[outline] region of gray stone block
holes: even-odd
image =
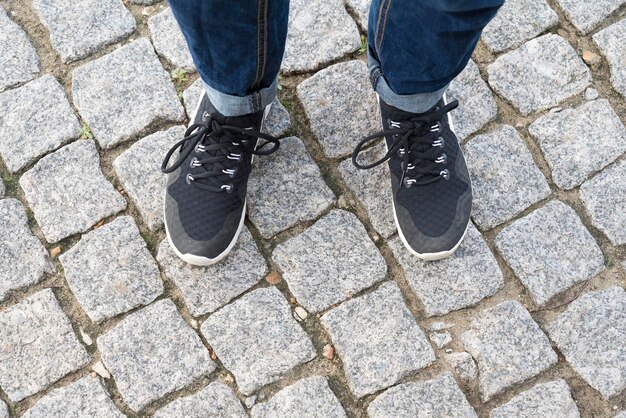
[[[589,32],[613,12],[619,8],[622,4],[626,4],[626,0],[596,0],[592,1],[580,0],[557,0],[564,12],[567,18],[584,34]]]
[[[603,171],[598,175],[584,183],[580,189],[580,196],[591,218],[593,225],[604,232],[614,245],[619,245],[626,244],[626,201],[623,196],[626,196],[626,161],[621,161]]]
[[[570,388],[564,380],[560,379],[555,381],[536,385],[532,388],[514,397],[507,403],[493,410],[490,415],[491,418],[508,418],[512,417],[523,418],[549,417],[570,418],[579,418],[580,414],[576,405],[571,396]]]
[[[7,406],[4,402],[0,400],[0,418],[9,418],[9,411]]]
[[[16,172],[30,164],[43,155],[78,137],[80,126],[76,117],[72,110],[62,87],[52,75],[46,75],[19,88],[0,94],[0,153],[9,171]]]
[[[4,9],[0,7],[0,44],[0,92],[17,84],[28,81],[36,77],[39,72],[40,61],[35,49],[29,39],[26,33],[14,22],[9,18]]]
[[[44,26],[48,29],[52,46],[59,54],[65,64],[83,58],[96,52],[105,46],[116,42],[135,31],[136,27],[135,17],[125,8],[122,0],[83,0],[79,1],[67,0],[33,0],[33,7]]]
[[[0,353],[0,386],[12,402],[17,402],[41,391],[64,376],[81,368],[88,364],[91,359],[75,335],[70,322],[61,309],[51,289],[46,289],[27,298],[0,313],[0,339],[2,346]]]
[[[450,372],[444,372],[432,380],[407,383],[396,386],[379,395],[368,407],[368,415],[372,418],[413,418],[417,417],[430,418],[464,418],[477,417],[475,412],[458,386]]]
[[[156,14],[148,19],[148,27],[150,31],[155,50],[171,64],[176,67],[183,68],[188,70],[195,71],[193,60],[185,39],[178,25],[170,8],[169,7],[164,10]]]
[[[64,269],[68,284],[80,304],[92,321],[100,322],[140,306],[150,303],[164,291],[157,264],[148,250],[132,217],[122,216],[107,224],[82,236],[81,240],[69,250],[59,257]]]
[[[449,353],[444,355],[444,359],[450,366],[459,379],[466,382],[474,379],[478,376],[478,372],[476,362],[468,352],[456,352],[454,353]]]
[[[213,382],[205,388],[193,395],[177,399],[156,412],[153,418],[203,418],[207,417],[216,418],[246,418],[247,416],[243,407],[231,389],[223,383],[217,382]]]
[[[361,61],[350,61],[333,65],[320,71],[297,86],[297,95],[303,106],[310,123],[312,131],[320,142],[326,155],[331,158],[337,158],[350,155],[358,140],[381,129],[380,111],[376,96],[369,81],[367,65]]]
[[[494,294],[503,286],[504,280],[496,260],[476,228],[470,223],[464,241],[453,255],[445,259],[431,262],[419,259],[409,252],[398,237],[390,242],[390,247],[404,270],[405,276],[411,288],[418,296],[424,305],[428,316],[443,315],[452,311],[475,305],[485,298]]]
[[[142,38],[122,47],[106,55],[77,68],[73,72],[72,94],[75,105],[92,130],[93,134],[103,148],[111,148],[122,142],[136,137],[145,132],[155,122],[175,122],[184,120],[184,111],[168,73],[163,68],[148,39]]]
[[[487,401],[510,386],[523,382],[546,370],[557,363],[558,359],[546,336],[524,307],[518,301],[506,301],[493,308],[485,310],[471,324],[469,329],[461,335],[461,339],[466,349],[477,361],[479,372],[479,387],[482,399]]]
[[[0,198],[4,197],[6,190],[5,186],[1,178],[0,179]]]
[[[487,84],[482,78],[474,61],[470,60],[466,68],[451,82],[446,94],[448,101],[459,100],[459,107],[449,114],[453,124],[455,132],[459,140],[463,140],[481,128],[495,117],[497,113],[497,105],[492,93]]]
[[[102,418],[121,418],[126,417],[115,406],[98,378],[84,377],[83,378],[67,386],[55,389],[42,398],[21,417],[26,418],[79,417]]]
[[[492,132],[477,136],[471,140],[463,147],[471,177],[474,196],[473,203],[473,218],[482,229],[490,229],[514,217],[531,205],[548,197],[551,191],[546,179],[534,162],[530,152],[515,129],[509,125],[504,125]]]
[[[611,78],[611,82],[614,88],[626,99],[626,65],[624,65],[624,57],[626,54],[626,43],[621,41],[626,38],[626,18],[600,31],[593,36],[593,40],[606,58],[610,66]]]
[[[325,377],[316,376],[301,380],[281,390],[277,393],[268,401],[264,403],[255,405],[252,410],[252,418],[272,418],[297,417],[326,418],[330,417],[337,418],[346,418],[347,416],[340,403],[331,390]]]
[[[322,324],[328,331],[343,364],[349,387],[353,394],[359,398],[386,388],[394,384],[407,375],[422,369],[435,362],[434,352],[424,333],[418,326],[415,319],[406,306],[399,289],[394,283],[385,283],[373,292],[346,302],[328,312],[321,317]]]
[[[10,198],[0,200],[0,235],[2,239],[0,243],[0,291],[0,301],[6,298],[10,291],[31,285],[40,281],[46,273],[53,273],[55,269],[49,259],[47,251],[40,241],[32,234],[29,228],[26,213],[23,206],[18,200]]]
[[[155,231],[163,226],[164,191],[166,183],[166,176],[161,171],[161,165],[167,151],[178,141],[184,137],[185,129],[179,125],[164,131],[159,131],[136,142],[113,161],[113,166],[118,177],[126,192],[134,203],[150,230]]]
[[[243,228],[242,232],[236,245],[226,259],[214,265],[203,267],[189,265],[180,259],[174,252],[168,242],[164,239],[159,248],[157,259],[166,275],[172,279],[181,292],[186,305],[192,315],[197,316],[213,312],[220,308],[264,278],[268,271],[266,263],[247,228]]]
[[[550,28],[558,24],[558,16],[552,9],[545,0],[506,0],[495,17],[485,28],[482,35],[482,39],[491,51],[496,52],[500,52],[514,47],[518,47],[527,40],[531,39]]]
[[[622,392],[626,387],[626,292],[622,288],[614,286],[600,291],[587,293],[571,303],[565,311],[554,320],[547,325],[547,331],[558,348],[564,355],[566,360],[581,377],[601,394],[603,398],[608,399]]]
[[[396,232],[396,226],[394,221],[393,206],[393,199],[390,184],[390,177],[387,164],[383,164],[368,170],[361,170],[356,168],[349,157],[341,163],[338,168],[348,188],[354,193],[358,200],[362,203],[366,210],[370,221],[379,234],[387,238]],[[385,154],[385,149],[381,146],[377,146],[366,151],[359,157],[359,161],[371,162],[381,158]],[[386,186],[387,190],[383,190]]]
[[[499,93],[516,107],[521,113],[525,115],[552,107],[564,100],[585,90],[591,83],[590,71],[571,45],[561,37],[551,33],[529,41],[517,49],[501,56],[488,66],[489,84]]]
[[[277,289],[273,287],[254,290],[213,314],[202,324],[201,331],[225,367],[233,373],[242,394],[249,395],[258,389],[281,378],[294,368],[315,358],[316,354],[312,343],[308,336],[293,317],[288,303]]]
[[[282,103],[281,103],[277,97],[271,104],[271,108],[263,124],[262,131],[274,137],[282,137],[291,127],[291,119],[288,111]]]
[[[361,44],[360,35],[356,24],[347,12],[341,1],[313,0],[291,0],[289,14],[289,27],[282,66],[282,71],[286,73],[314,70],[325,64],[335,60],[359,49]]]
[[[605,167],[626,151],[626,129],[606,98],[588,102],[577,108],[547,114],[538,119],[529,127],[529,131],[537,140],[552,171],[553,180],[560,188],[570,189],[580,184],[589,176]]]
[[[371,0],[345,0],[346,5],[356,14],[357,21],[361,28],[367,31],[368,27],[368,20],[371,2]]]
[[[138,311],[132,313],[104,334],[97,338],[97,342],[104,364],[114,377],[119,391],[125,403],[136,412],[150,403],[170,393],[190,384],[201,377],[210,374],[216,367],[209,354],[199,338],[185,322],[170,299],[164,299]]]
[[[384,259],[368,236],[366,230],[354,214],[340,210],[333,210],[303,233],[277,246],[273,254],[273,258],[283,272],[283,276],[297,300],[307,309],[314,312],[321,311],[350,297],[360,291],[383,279],[388,269]]]
[[[68,145],[42,159],[19,179],[20,185],[48,242],[56,242],[71,235],[85,231],[102,219],[126,208],[126,201],[105,178],[100,169],[98,152],[93,141],[81,140]]]
[[[554,297],[577,283],[590,279],[604,269],[604,260],[602,252],[573,209],[559,201],[552,201],[543,207],[516,221],[502,230],[496,237],[496,245],[499,251],[529,292],[534,302],[540,306],[544,305]]]
[[[263,237],[268,238],[301,222],[312,220],[329,207],[335,200],[334,194],[324,181],[321,175],[319,167],[307,152],[303,143],[297,137],[290,137],[281,140],[281,146],[276,153],[255,159],[248,187],[248,215]]]

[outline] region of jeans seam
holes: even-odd
[[[384,17],[382,14],[382,10],[385,4],[385,0],[381,6],[381,12],[379,16],[379,22],[377,30],[377,34],[376,38],[377,44],[377,52],[380,57],[381,54],[383,41],[386,28],[388,14],[389,14],[390,7],[392,0],[387,0],[386,7],[384,13]],[[382,20],[382,25],[381,23]]]
[[[266,42],[267,22],[266,18],[267,14],[267,0],[258,0],[257,37],[257,67],[254,82],[252,88],[254,89],[259,86],[265,72],[266,57]]]

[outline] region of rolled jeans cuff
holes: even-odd
[[[368,64],[370,75],[370,80],[375,91],[384,102],[394,107],[407,112],[414,113],[423,113],[434,107],[443,96],[447,89],[449,84],[438,90],[433,92],[411,94],[407,95],[401,95],[394,93],[385,79],[379,62],[372,55],[368,53]]]
[[[208,97],[215,108],[223,115],[228,117],[244,115],[260,111],[273,102],[277,95],[277,89],[278,81],[276,78],[270,86],[253,92],[245,96],[237,96],[223,93],[211,87],[205,82],[203,83]]]

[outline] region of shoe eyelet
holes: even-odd
[[[223,169],[222,171],[223,173],[228,175],[231,178],[235,177],[236,173],[237,175],[238,169],[236,168],[232,168],[234,169]]]
[[[450,174],[448,169],[445,169],[440,172],[440,176],[442,176],[445,180],[449,180],[450,178]]]
[[[194,151],[197,153],[201,153],[205,152],[205,147],[199,143],[197,144],[196,145]]]
[[[397,150],[397,154],[399,157],[403,157],[405,155],[405,151],[404,148],[400,148]]]
[[[187,174],[186,178],[186,182],[187,184],[191,184],[192,181],[194,181],[194,179],[191,174]]]
[[[410,188],[415,182],[416,184],[416,180],[411,178],[405,177],[404,181],[404,185],[406,188]]]
[[[446,164],[448,160],[447,157],[448,156],[444,153],[442,153],[435,161],[436,163],[441,164]]]
[[[198,159],[194,157],[190,162],[190,167],[193,168],[197,167],[200,165],[198,164],[197,166]]]
[[[232,153],[228,154],[227,158],[233,160],[238,161],[236,162],[241,162],[242,160],[242,154],[235,154]]]
[[[436,147],[440,147],[443,148],[445,144],[445,140],[444,139],[442,136],[440,136],[437,138],[438,139],[434,141],[432,146]]]
[[[234,188],[233,184],[226,184],[221,186],[221,190],[223,190],[227,192],[228,193],[232,193],[234,189]]]

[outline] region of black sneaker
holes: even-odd
[[[383,131],[363,139],[355,149],[352,158],[354,165],[361,169],[368,169],[388,161],[392,186],[394,214],[399,236],[410,252],[425,260],[437,260],[451,255],[459,246],[469,225],[472,202],[471,184],[468,170],[448,113],[459,105],[457,101],[446,104],[443,98],[435,107],[422,114],[409,113],[395,108],[380,100]],[[385,138],[388,153],[382,158],[370,164],[361,164],[357,162],[358,155],[366,145],[381,137]]]
[[[166,155],[161,168],[164,173],[169,173],[166,188],[164,215],[167,238],[177,255],[188,263],[196,265],[211,265],[223,259],[234,246],[243,226],[246,210],[246,193],[253,155],[265,155],[275,152],[279,146],[279,141],[275,138],[260,132],[265,115],[264,111],[237,117],[224,117],[213,106],[205,93],[198,105],[183,139],[175,144]],[[168,167],[171,157],[179,149],[178,159]],[[258,138],[267,140],[257,148]],[[264,150],[265,145],[272,143],[272,147]]]

